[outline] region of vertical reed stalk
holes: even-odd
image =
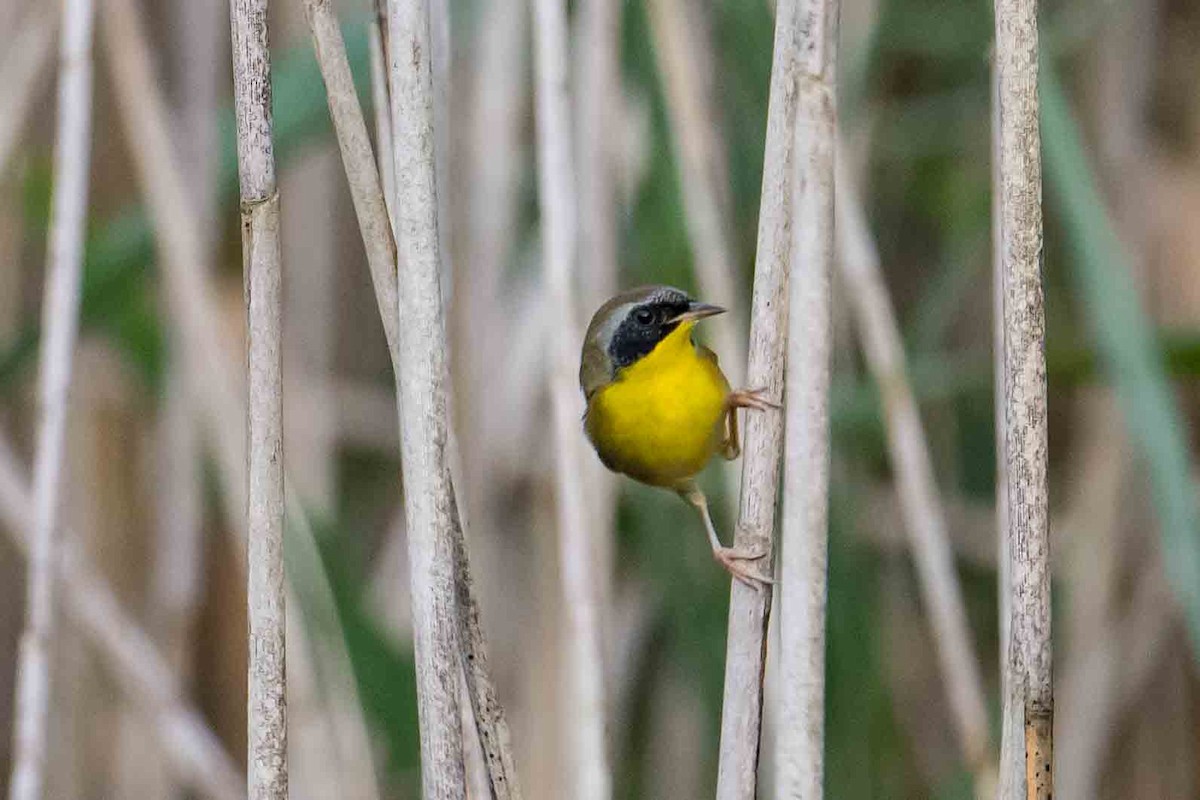
[[[999,775],[997,795],[1000,800],[1017,800],[1024,795],[1024,767],[1022,726],[1023,716],[1021,683],[1010,672],[1010,628],[1013,598],[1008,533],[1008,487],[1004,379],[1004,299],[1000,164],[1000,111],[998,69],[993,58],[992,71],[992,143],[992,203],[993,377],[996,453],[996,483],[995,488],[998,576],[999,647],[1002,709]]]
[[[63,0],[53,189],[42,318],[43,344],[38,390],[40,413],[34,473],[34,524],[26,589],[26,621],[19,649],[14,730],[14,755],[10,794],[11,800],[36,800],[44,795],[48,758],[48,728],[50,709],[50,652],[54,635],[57,600],[55,574],[60,558],[59,511],[69,392],[78,326],[89,175],[92,102],[92,64],[91,47],[94,11],[92,0]]]
[[[656,58],[664,89],[693,262],[700,289],[705,298],[730,308],[729,322],[716,328],[715,343],[725,371],[734,385],[740,385],[746,373],[741,338],[747,330],[733,247],[730,238],[722,184],[725,175],[720,127],[712,95],[712,56],[704,51],[708,27],[702,18],[703,5],[676,0],[653,0],[648,8]]]
[[[284,486],[282,428],[282,374],[281,351],[282,273],[279,227],[279,203],[273,154],[267,0],[232,0],[231,10],[244,273],[247,316],[248,431],[247,469],[248,473],[248,591],[249,613],[248,793],[251,800],[285,800],[288,794],[284,569],[283,560]]]
[[[351,193],[359,223],[395,373],[400,376],[400,355],[398,342],[397,251],[361,105],[357,97],[340,27],[329,0],[306,0],[306,10]],[[454,496],[452,510],[455,574],[463,664],[494,800],[520,797],[507,722],[490,675],[486,645],[470,575],[464,528],[457,514],[458,496]]]
[[[1005,452],[1007,465],[1007,531],[1012,587],[1007,702],[1017,702],[1015,687],[1020,686],[1024,718],[1026,797],[1050,798],[1053,784],[1052,753],[1053,702],[1047,468],[1047,403],[1045,365],[1045,324],[1042,281],[1041,153],[1039,122],[1037,0],[995,0],[995,27],[999,101],[1000,253],[1003,279]]]
[[[792,155],[797,94],[799,18],[797,0],[778,1],[767,125],[746,379],[748,386],[765,388],[769,397],[779,399],[783,392],[788,306],[788,276],[792,221]],[[766,638],[771,592],[732,580],[717,785],[717,800],[753,800],[756,796]],[[763,549],[765,570],[771,572],[783,429],[781,414],[751,414],[746,417],[742,479],[735,547]]]
[[[454,500],[448,454],[448,430],[446,339],[440,278],[444,261],[439,234],[429,0],[388,0],[387,52],[396,195],[396,242],[404,269],[398,279],[399,409],[421,736],[423,796],[451,800],[466,797],[458,678],[460,649],[455,591],[454,548]]]
[[[839,0],[805,0],[800,4],[799,65],[793,162],[794,220],[791,258],[786,393],[783,520],[781,535],[780,604],[780,719],[776,766],[776,791],[781,797],[817,799],[823,795],[825,637],[828,531],[828,493],[830,449],[828,405],[832,349],[831,278],[835,239],[834,200],[836,134],[836,56]]]
[[[839,157],[837,178],[836,236],[841,268],[866,358],[882,396],[889,452],[927,614],[930,618],[942,672],[963,757],[975,777],[977,795],[992,795],[995,776],[989,753],[986,702],[948,536],[947,526],[936,484],[930,452],[906,366],[901,335],[862,205]]]
[[[618,0],[587,0],[577,12],[575,99],[577,113],[576,140],[578,159],[578,218],[589,222],[579,227],[579,286],[584,307],[592,310],[616,293],[619,282],[616,180],[616,154],[621,147],[618,124],[622,110],[620,63],[620,32],[622,5]],[[586,483],[587,514],[594,524],[596,589],[602,634],[611,634],[611,608],[615,590],[614,563],[616,544],[612,529],[616,514],[617,478],[596,459],[585,456],[582,466]],[[605,653],[611,652],[611,641],[605,641]]]
[[[579,230],[580,280],[586,307],[597,307],[618,290],[617,236],[614,155],[620,145],[613,142],[615,120],[621,112],[621,85],[619,60],[621,4],[618,0],[586,0],[579,11],[577,75],[579,218],[590,222]]]
[[[534,0],[535,76],[537,120],[537,170],[544,271],[553,317],[548,330],[550,398],[552,402],[560,566],[564,595],[567,689],[564,707],[571,712],[568,775],[570,779],[570,796],[579,800],[606,800],[612,791],[606,747],[605,700],[595,558],[583,484],[582,436],[578,425],[583,409],[576,378],[578,345],[581,333],[575,315],[574,281],[577,259],[577,214],[572,149],[565,3],[560,0]]]
[[[387,21],[378,16],[372,18],[368,24],[369,50],[371,73],[371,97],[376,139],[376,161],[385,202],[394,229],[395,219],[392,210],[395,196],[394,175],[394,162],[390,121],[390,101],[388,92],[386,60],[382,27]],[[387,317],[395,316],[388,313]]]

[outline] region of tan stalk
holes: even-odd
[[[578,218],[588,222],[578,228],[579,282],[585,313],[590,313],[618,291],[619,282],[616,177],[616,156],[621,146],[620,126],[613,123],[623,113],[620,70],[620,31],[622,4],[617,0],[587,0],[576,15],[575,104],[577,124],[574,139],[578,156]],[[597,458],[585,453],[583,464],[588,518],[593,521],[597,601],[605,655],[612,655],[612,610],[615,591],[615,539],[613,531],[618,493],[616,476],[605,468]]]
[[[42,353],[38,379],[39,417],[34,472],[34,510],[26,589],[26,619],[18,656],[12,776],[9,788],[11,800],[36,800],[44,795],[48,762],[48,733],[50,709],[50,653],[56,625],[56,563],[60,558],[60,508],[68,403],[78,326],[88,194],[92,105],[92,60],[91,47],[94,12],[92,0],[63,0],[54,167],[54,185],[51,203],[46,278],[42,311]]]
[[[580,278],[586,308],[596,308],[618,291],[616,199],[616,156],[621,144],[614,141],[615,121],[621,112],[620,42],[621,3],[616,0],[589,0],[583,3],[578,16],[577,101],[578,128],[577,135],[579,217],[590,222],[579,229]]]
[[[792,159],[798,71],[797,39],[799,34],[798,0],[780,0],[777,9],[753,294],[746,385],[766,388],[768,397],[779,399],[783,392],[788,307],[788,278],[792,221]],[[771,592],[732,581],[717,785],[717,800],[754,800],[756,793],[762,717],[763,675]],[[749,414],[745,422],[742,482],[734,546],[764,550],[766,571],[772,571],[772,555],[783,436],[782,414]]]
[[[836,136],[836,58],[839,0],[803,0],[800,5],[799,64],[793,161],[794,186],[786,390],[783,518],[781,533],[780,575],[779,724],[776,752],[776,791],[780,797],[815,799],[823,797],[825,690],[825,639],[827,580],[829,463],[830,459],[829,396],[832,349],[831,282],[835,242],[834,203]]]
[[[150,590],[153,629],[183,685],[191,683],[190,655],[203,589],[204,510],[200,410],[189,394],[181,342],[170,341],[171,355],[158,424],[155,458],[161,481],[161,490],[154,492],[156,534]],[[219,105],[218,55],[225,32],[220,6],[181,0],[172,4],[174,115],[182,153],[181,160],[206,246],[211,248],[216,238],[216,165],[218,150],[216,117]]]
[[[533,0],[538,195],[541,226],[543,269],[553,321],[548,330],[549,390],[552,407],[560,570],[563,592],[566,683],[563,707],[570,711],[567,776],[570,796],[578,800],[606,800],[612,793],[606,742],[606,702],[603,679],[601,622],[595,553],[583,482],[583,439],[578,425],[584,408],[577,384],[577,348],[582,336],[576,316],[574,287],[578,256],[578,223],[571,133],[566,6],[562,0]]]
[[[340,27],[329,0],[307,0],[306,10],[347,177],[349,182],[395,373],[400,375],[400,356],[397,331],[398,317],[396,249],[379,174],[376,168],[364,115],[356,93]],[[455,576],[460,618],[459,629],[468,688],[495,800],[520,797],[508,726],[489,671],[487,650],[471,579],[463,525],[457,514],[458,499],[454,496],[452,510]]]
[[[282,274],[278,195],[274,164],[267,15],[267,0],[232,0],[231,12],[244,275],[247,314],[248,433],[247,437],[248,511],[249,695],[248,702],[248,793],[251,800],[286,800],[288,793],[286,687],[286,630],[283,553],[284,491],[282,424],[282,361],[281,352]]]
[[[448,428],[446,339],[440,280],[443,270],[438,212],[429,0],[388,0],[387,55],[396,194],[396,241],[404,268],[398,284],[399,411],[415,647],[422,762],[422,788],[425,797],[454,800],[466,796],[458,679],[460,649],[454,569],[454,501],[448,453]]]
[[[1007,469],[1007,530],[1012,590],[1008,672],[1005,702],[1021,702],[1024,717],[1025,795],[1032,800],[1053,796],[1053,701],[1047,467],[1047,409],[1042,261],[1041,167],[1038,92],[1037,0],[995,0],[995,22],[999,107],[999,177],[1000,253],[1003,285],[1005,454]]]
[[[849,179],[844,158],[838,158],[836,237],[840,266],[867,362],[882,396],[890,458],[926,610],[930,620],[962,755],[975,777],[977,796],[993,796],[996,770],[991,762],[986,704],[978,663],[975,655],[927,440],[907,371],[901,335],[860,198]]]
[[[223,506],[243,571],[246,567],[246,522],[245,437],[231,421],[244,419],[247,411],[238,391],[242,380],[230,355],[232,342],[221,339],[224,331],[197,218],[191,206],[173,146],[166,108],[152,68],[149,44],[131,0],[106,0],[105,37],[116,96],[130,149],[155,230],[166,299],[189,389],[198,405],[215,459]],[[343,746],[339,753],[347,763],[342,768],[358,775],[371,773],[368,739],[329,584],[325,578],[311,528],[295,493],[287,490],[287,517],[292,536],[292,563],[305,573],[305,586],[312,591],[305,625],[319,627],[326,646],[318,650],[307,647],[308,630],[291,625],[292,658],[319,658],[323,665],[318,674],[344,704],[336,715],[317,698],[308,698],[305,706],[322,708],[322,723]]]
[[[654,0],[648,6],[655,53],[667,103],[676,167],[679,177],[694,266],[702,298],[729,308],[729,318],[714,329],[713,337],[723,368],[734,386],[742,385],[745,369],[742,341],[747,329],[738,272],[728,226],[728,213],[724,199],[724,152],[719,134],[721,129],[712,94],[712,57],[705,49],[708,28],[701,16],[701,5],[680,0]]]

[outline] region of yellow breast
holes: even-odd
[[[651,485],[668,487],[701,471],[718,448],[724,436],[725,403],[730,388],[711,353],[699,350],[691,341],[692,322],[681,325],[654,348],[652,352],[620,372],[616,380],[591,395],[585,423],[587,432],[601,459],[610,468]]]

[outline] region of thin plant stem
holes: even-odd
[[[578,35],[579,40],[577,81],[578,143],[578,183],[579,217],[590,222],[579,230],[581,283],[585,302],[588,307],[597,307],[618,291],[618,279],[615,169],[614,118],[621,112],[619,48],[621,4],[618,0],[586,0],[580,9]]]
[[[701,5],[680,0],[652,0],[648,10],[655,45],[654,50],[665,93],[676,162],[695,272],[704,299],[729,307],[729,320],[715,329],[714,338],[724,371],[736,386],[744,378],[745,366],[741,342],[747,328],[721,183],[724,176],[719,122],[711,93],[711,63],[706,63],[703,47],[707,27],[700,22]]]
[[[380,301],[384,330],[390,353],[396,352],[398,316],[397,308],[396,249],[379,171],[376,167],[365,119],[354,85],[339,22],[329,0],[306,0],[305,10],[322,76],[348,182],[366,252],[374,290]],[[385,136],[390,127],[381,124],[378,135]]]
[[[284,502],[281,329],[282,307],[282,267],[270,97],[270,72],[266,0],[231,0],[235,109],[241,205],[243,260],[247,317],[247,373],[248,377],[247,494],[249,642],[248,751],[248,793],[251,800],[285,800],[288,794],[285,601],[283,552]]]
[[[963,757],[974,775],[978,796],[993,796],[995,779],[988,740],[986,699],[968,624],[940,497],[937,489],[929,447],[906,367],[901,335],[860,198],[846,174],[844,158],[839,158],[836,195],[836,237],[839,261],[868,365],[880,390],[887,430],[888,448],[927,613],[930,617],[942,672]]]
[[[371,73],[371,96],[376,138],[376,162],[384,198],[393,230],[395,226],[395,217],[393,211],[395,193],[391,127],[390,122],[390,101],[388,93],[386,60],[379,18],[374,16],[368,23],[369,50]],[[396,321],[383,323],[390,327],[394,339]]]
[[[446,340],[440,279],[444,261],[440,240],[434,136],[434,107],[429,0],[388,0],[387,52],[396,195],[396,241],[404,268],[398,283],[399,411],[414,632],[422,763],[422,789],[425,797],[453,800],[466,796],[458,680],[460,649],[454,567],[454,496],[450,472]]]
[[[589,221],[578,230],[579,286],[586,309],[596,309],[619,289],[616,177],[616,156],[621,146],[618,126],[612,123],[621,115],[620,36],[622,4],[619,0],[586,0],[576,14],[576,46],[575,97],[577,125],[575,140],[578,154],[578,219]],[[583,464],[588,518],[592,520],[596,534],[595,549],[596,590],[602,633],[607,635],[603,651],[610,655],[613,635],[611,613],[615,591],[614,564],[616,543],[612,531],[616,513],[617,478],[596,459],[585,457]]]
[[[1021,684],[1010,668],[1012,601],[1012,582],[1008,532],[1008,476],[1005,415],[1004,368],[1004,319],[1003,246],[1000,192],[1000,109],[998,72],[993,58],[991,81],[992,206],[993,374],[996,453],[996,518],[998,581],[999,673],[1001,677],[1001,734],[997,794],[999,800],[1019,800],[1024,794],[1024,767],[1022,726],[1023,716]]]
[[[365,118],[355,90],[340,27],[329,0],[307,0],[306,10],[347,177],[362,234],[395,374],[400,375],[400,356],[397,332],[398,312],[396,260],[397,252],[382,187],[369,140]],[[457,495],[452,508],[455,572],[464,670],[494,799],[520,798],[508,725],[489,671],[487,650],[469,568],[464,529],[457,512]],[[380,130],[381,135],[391,135],[389,127]]]
[[[1000,243],[1004,304],[1004,408],[1006,437],[1008,538],[1012,591],[1007,700],[1015,701],[1014,685],[1021,684],[1025,734],[1025,782],[1027,798],[1050,798],[1053,784],[1052,755],[1053,701],[1047,467],[1047,406],[1042,268],[1041,151],[1039,121],[1037,0],[995,0],[995,27],[999,101]]]
[[[10,789],[11,800],[35,800],[45,795],[50,704],[50,652],[55,631],[56,601],[55,569],[60,556],[60,505],[69,393],[78,327],[87,208],[92,106],[92,36],[95,5],[89,0],[63,0],[54,171],[46,277],[42,310],[43,346],[38,385],[40,412],[34,468],[34,512],[26,591],[26,620],[18,654],[13,768]]]
[[[212,800],[237,800],[245,796],[242,774],[198,711],[187,705],[179,682],[166,658],[156,649],[150,637],[124,611],[114,593],[75,547],[66,547],[57,563],[56,572],[65,612],[84,637],[90,641],[131,703],[153,722],[160,735],[163,749],[180,778],[203,796]],[[28,556],[34,529],[34,500],[8,441],[0,439],[0,525],[20,552]],[[63,533],[67,542],[78,539],[69,529]]]
[[[165,103],[152,69],[150,46],[131,0],[106,0],[105,41],[117,100],[137,175],[147,199],[160,253],[164,291],[188,385],[202,417],[215,460],[228,529],[234,535],[240,570],[247,569],[245,437],[231,421],[245,419],[247,411],[239,390],[242,378],[234,366],[232,342],[223,341],[218,305],[197,216],[192,209],[174,150]],[[343,768],[357,774],[371,773],[367,735],[347,654],[330,587],[316,549],[312,529],[295,492],[285,491],[291,553],[289,561],[309,592],[305,626],[320,629],[325,646],[319,650],[306,646],[307,627],[292,626],[292,659],[318,658],[323,666],[317,673],[336,697],[343,698],[338,715],[315,699],[307,705],[323,710],[322,722],[345,748],[329,757],[341,757],[347,762]],[[291,693],[303,693],[304,687],[296,686]]]
[[[799,17],[798,0],[780,0],[777,7],[758,235],[746,377],[747,386],[766,388],[766,395],[778,401],[783,392],[788,316],[788,279],[792,221],[792,157],[797,94]],[[763,676],[771,590],[751,587],[733,580],[731,589],[716,798],[720,800],[752,800],[756,797],[762,716]],[[747,415],[743,444],[742,485],[735,536],[736,547],[762,550],[765,571],[773,571],[773,545],[783,437],[783,415],[770,413]]]
[[[827,583],[829,462],[830,458],[829,397],[832,350],[831,281],[835,242],[834,195],[837,124],[835,86],[839,0],[805,0],[800,5],[799,63],[793,160],[793,213],[787,362],[783,516],[780,550],[780,702],[775,791],[782,797],[816,800],[824,795],[825,639]]]
[[[560,569],[563,592],[567,673],[563,706],[572,715],[568,729],[569,795],[578,800],[606,800],[613,792],[606,743],[606,703],[603,679],[601,622],[594,547],[583,482],[583,456],[579,422],[584,408],[577,386],[577,346],[581,334],[575,314],[574,284],[578,257],[578,223],[571,133],[566,8],[563,0],[533,0],[538,195],[541,226],[543,267],[553,322],[548,329],[549,391],[552,408]]]
[[[0,63],[0,175],[3,175],[29,113],[43,73],[54,52],[54,36],[60,8],[54,3],[33,3],[30,7],[19,31],[13,39],[14,44]]]

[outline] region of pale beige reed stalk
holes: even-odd
[[[797,47],[800,24],[798,0],[780,0],[777,7],[755,271],[752,298],[746,385],[765,388],[767,397],[778,402],[783,393],[788,307],[788,277],[793,209],[792,192],[792,158],[799,64]],[[753,588],[732,580],[716,797],[720,800],[752,800],[756,797],[761,733],[765,643],[772,592],[765,588]],[[771,573],[783,436],[783,415],[776,413],[747,415],[744,435],[742,482],[734,544],[737,548],[763,550],[763,570]]]
[[[802,0],[797,13],[804,22],[798,35],[799,63],[793,160],[793,214],[785,413],[784,486],[780,565],[779,731],[776,746],[776,792],[782,797],[816,800],[824,795],[825,642],[828,546],[828,498],[830,458],[829,395],[832,351],[831,282],[835,242],[834,191],[837,126],[836,105],[836,58],[839,0]]]
[[[399,377],[400,356],[398,339],[397,252],[380,177],[374,159],[365,119],[355,88],[340,27],[329,0],[307,0],[306,12],[325,86],[330,109],[365,248],[394,369]],[[508,725],[490,674],[487,650],[474,594],[463,527],[457,513],[458,496],[454,496],[452,511],[455,575],[463,666],[492,794],[498,800],[520,797]],[[390,136],[390,125],[380,130]]]
[[[239,388],[242,380],[230,355],[234,343],[221,337],[228,327],[220,324],[215,289],[204,255],[203,238],[196,214],[191,209],[184,178],[173,149],[168,113],[152,69],[150,47],[131,0],[107,0],[104,30],[116,96],[138,179],[145,194],[160,253],[164,291],[189,389],[204,422],[221,489],[221,499],[243,571],[246,567],[246,522],[245,437],[231,421],[245,419],[246,412]],[[316,709],[321,716],[313,721],[326,729],[326,739],[339,743],[337,751],[326,754],[338,763],[339,775],[373,775],[367,734],[329,586],[323,574],[308,521],[294,492],[288,492],[286,509],[293,536],[292,564],[300,569],[312,602],[305,624],[319,627],[326,646],[316,650],[305,645],[308,633],[303,626],[291,625],[292,659],[320,659],[319,677],[329,692],[301,699],[305,709]],[[304,686],[294,686],[291,695],[304,695]],[[325,698],[336,698],[337,710]],[[351,787],[353,779],[349,777],[342,787]]]
[[[435,165],[434,92],[431,60],[430,0],[389,0],[386,46],[394,164],[396,241],[403,269],[398,278],[399,410],[421,739],[422,789],[425,797],[453,800],[466,796],[459,697],[459,642],[454,560],[454,501],[448,449],[448,427],[446,338],[441,285],[444,261],[439,230],[439,206]]]
[[[248,793],[251,800],[285,800],[288,794],[286,664],[286,631],[283,554],[284,488],[282,425],[282,264],[279,225],[279,197],[276,183],[270,98],[270,70],[266,0],[233,0],[231,7],[235,109],[241,206],[243,259],[247,318],[247,374],[248,378],[247,493],[249,641],[248,756]]]
[[[675,0],[651,0],[648,11],[656,59],[664,89],[674,153],[694,267],[702,297],[729,309],[728,318],[715,327],[712,336],[723,367],[732,385],[742,385],[745,373],[744,338],[747,328],[735,254],[731,240],[725,191],[724,151],[713,93],[713,55],[705,48],[708,29],[701,4]]]
[[[563,708],[569,712],[566,772],[570,796],[579,800],[605,800],[612,795],[612,782],[607,751],[606,702],[603,676],[601,621],[593,531],[583,484],[583,441],[579,426],[584,408],[578,386],[578,344],[583,339],[576,315],[574,285],[578,259],[578,225],[571,129],[566,6],[563,0],[533,0],[538,195],[543,266],[552,321],[548,327],[549,391],[551,401],[560,571],[562,581],[566,676]]]
[[[92,38],[94,11],[92,0],[64,0],[61,10],[64,21],[61,35],[53,187],[42,318],[41,356],[38,380],[39,417],[34,469],[34,528],[30,546],[26,590],[26,620],[18,655],[12,775],[9,790],[11,800],[38,800],[45,790],[48,761],[48,732],[50,712],[50,656],[56,625],[56,563],[61,559],[60,508],[69,393],[78,327],[89,180],[92,103]]]
[[[1045,321],[1042,280],[1041,160],[1038,88],[1037,0],[995,0],[995,21],[999,108],[999,203],[1001,275],[1003,284],[1005,457],[1007,466],[1007,536],[1011,574],[1011,611],[1005,703],[1022,705],[1025,746],[1025,793],[1028,798],[1050,798],[1053,791],[1053,700],[1047,466],[1047,398],[1045,364]]]

